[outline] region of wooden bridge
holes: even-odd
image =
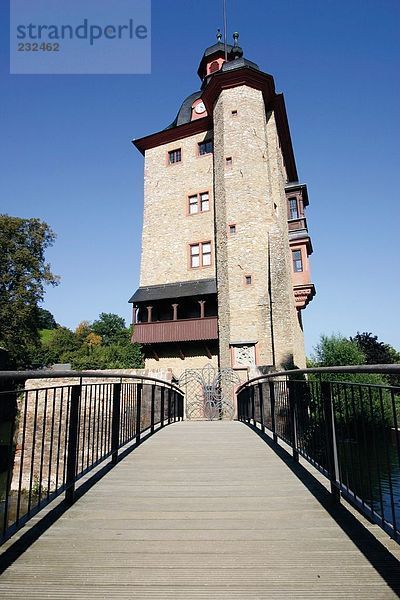
[[[399,563],[386,546],[395,551],[396,544],[377,526],[363,522],[341,505],[334,502],[322,479],[295,461],[266,435],[244,422],[175,422],[144,441],[103,476],[55,521],[52,514],[58,509],[45,508],[46,516],[40,519],[41,512],[3,546],[2,560],[5,570],[0,579],[0,597],[6,599],[156,599],[217,599],[312,598],[396,598],[400,589]]]

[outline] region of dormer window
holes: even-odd
[[[210,65],[209,70],[210,74],[211,74],[219,70],[220,69],[220,65],[219,65],[218,61],[213,61]]]

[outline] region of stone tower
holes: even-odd
[[[185,369],[202,367],[208,362],[221,368],[233,367],[243,379],[247,376],[291,365],[305,367],[305,357],[301,313],[316,292],[310,278],[308,258],[312,251],[304,210],[308,203],[307,186],[299,184],[283,96],[275,92],[273,77],[261,71],[256,64],[246,59],[238,43],[238,34],[234,34],[234,45],[225,46],[219,41],[205,51],[197,72],[202,82],[201,90],[190,95],[183,103],[174,122],[164,130],[134,141],[135,145],[145,156],[145,189],[140,286],[132,297],[134,329],[133,340],[143,344],[147,368],[169,367],[178,376]]]

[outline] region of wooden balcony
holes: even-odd
[[[178,320],[143,323],[138,323],[134,325],[132,341],[144,344],[149,344],[204,340],[213,340],[218,339],[218,330],[217,317],[205,317],[203,318]]]

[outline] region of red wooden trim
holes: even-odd
[[[298,177],[292,144],[283,94],[276,94],[275,89],[274,81],[272,76],[248,67],[244,67],[230,71],[218,71],[211,78],[203,93],[202,98],[206,106],[208,113],[211,114],[215,102],[222,90],[245,85],[262,91],[267,110],[274,110],[276,115],[276,122],[283,155],[289,181],[297,181]]]
[[[214,103],[222,90],[245,85],[262,91],[266,109],[275,111],[277,128],[288,177],[288,181],[297,181],[298,177],[283,94],[276,94],[273,76],[248,67],[244,67],[230,71],[218,71],[214,73],[204,91],[202,98],[206,106],[207,112],[212,115]],[[210,115],[176,127],[152,134],[133,141],[133,143],[143,155],[145,150],[171,142],[176,141],[213,128],[213,121]]]
[[[203,317],[205,318],[179,320],[175,321],[164,321],[148,323],[140,323],[136,324],[133,332],[133,341],[145,344],[163,343],[174,342],[205,340],[214,340],[218,339],[218,330],[217,317]]]
[[[142,154],[144,154],[146,150],[189,137],[193,135],[207,131],[213,128],[213,122],[211,117],[203,117],[182,125],[146,136],[142,138],[131,141]]]

